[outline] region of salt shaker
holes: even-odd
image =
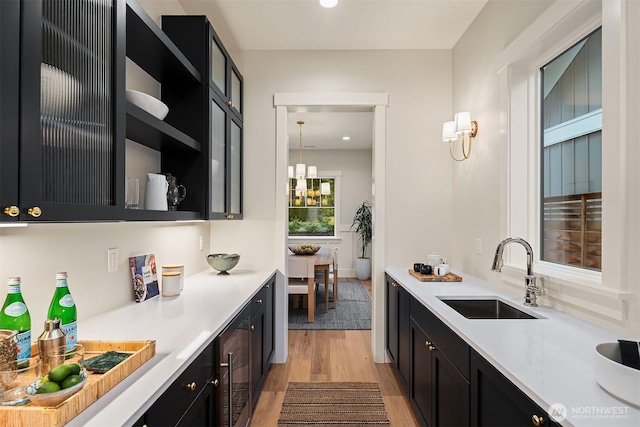
[[[42,371],[46,373],[52,368],[62,363],[58,360],[56,360],[54,351],[59,348],[60,350],[63,362],[64,359],[64,351],[66,344],[66,333],[60,328],[61,324],[61,320],[57,318],[55,319],[45,321],[44,331],[40,336],[38,340],[38,351],[42,365]],[[54,356],[53,360],[51,356]]]

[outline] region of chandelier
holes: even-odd
[[[296,195],[303,195],[307,189],[306,179],[312,179],[317,178],[317,167],[311,165],[307,168],[302,159],[302,126],[305,122],[301,120],[296,122],[300,126],[299,141],[299,162],[295,166],[295,175],[293,166],[288,166],[288,174],[290,179],[296,177]]]

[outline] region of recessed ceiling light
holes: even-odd
[[[351,139],[349,136],[344,136],[343,135],[342,140],[347,141]]]
[[[319,3],[322,7],[327,8],[331,8],[335,7],[338,3],[338,0],[319,0]]]

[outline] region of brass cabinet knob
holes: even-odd
[[[257,305],[258,304],[262,304],[263,302],[263,300],[261,299],[259,299],[255,301]]]
[[[30,208],[27,210],[27,214],[35,218],[40,217],[42,213],[42,211],[39,207],[35,206],[35,207]]]
[[[253,324],[250,328],[251,331],[254,331],[255,330],[255,326]]]
[[[214,386],[215,387],[217,387],[219,384],[219,379],[216,378],[216,379],[210,381],[210,384]]]
[[[192,383],[186,385],[185,388],[191,391],[193,391],[195,390],[197,386],[196,382],[192,382]]]
[[[14,205],[6,207],[5,206],[4,213],[5,214],[11,217],[15,217],[19,215],[20,211],[18,207]]]
[[[435,346],[431,345],[427,347],[429,348],[428,349],[431,351],[437,350],[437,348]]]
[[[230,100],[225,103],[230,107],[232,106],[232,102]]]
[[[532,417],[532,422],[533,426],[538,427],[544,425],[545,421],[545,419],[544,418],[534,414]]]
[[[427,340],[426,342],[425,340],[425,346],[428,347],[432,345],[432,342],[431,342]]]
[[[263,287],[266,288],[270,288],[270,284],[267,284]]]
[[[230,214],[226,215],[226,218],[229,219],[233,219],[234,217],[234,215],[233,214]]]

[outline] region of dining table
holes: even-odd
[[[333,253],[329,250],[321,250],[311,255],[298,255],[291,252],[289,253],[289,257],[304,257],[313,259],[314,267],[314,271],[320,271],[324,272],[325,306],[325,312],[328,312],[329,300],[328,283],[329,285],[329,275],[330,267],[333,261]],[[316,301],[315,298],[315,278],[309,278],[308,283],[309,288],[308,291],[308,322],[314,322]]]

